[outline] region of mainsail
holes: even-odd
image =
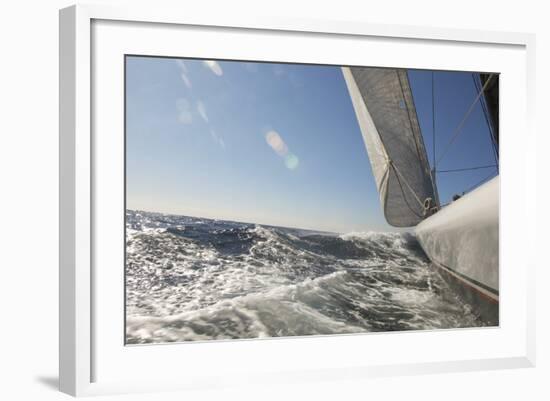
[[[430,214],[438,206],[436,194],[430,173],[430,169],[418,121],[406,70],[389,68],[351,67],[342,67],[343,73],[367,150],[379,193],[386,221],[391,225],[397,227],[406,227],[415,226]]]

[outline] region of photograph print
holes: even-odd
[[[455,329],[499,326],[499,77],[498,73],[263,62],[125,55],[125,342],[129,345],[420,330]]]

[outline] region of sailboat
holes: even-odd
[[[436,181],[436,169],[430,167],[406,69],[361,67],[342,67],[343,74],[367,151],[378,191],[381,204],[386,221],[393,227],[413,227],[418,241],[434,267],[438,269],[442,276],[468,303],[475,312],[490,325],[498,325],[499,307],[499,175],[460,196],[455,196],[452,202],[445,205],[440,204]],[[498,74],[477,74],[478,94],[462,121],[461,126],[477,102],[482,102],[489,126],[493,143],[498,152]]]

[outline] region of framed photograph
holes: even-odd
[[[223,20],[148,9],[117,9],[95,6],[74,6],[60,11],[60,390],[73,395],[200,389],[230,385],[268,384],[437,372],[526,367],[534,365],[534,258],[529,251],[535,212],[529,198],[535,187],[532,120],[534,39],[531,35],[285,19]]]

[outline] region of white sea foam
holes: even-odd
[[[413,235],[397,233],[351,233],[338,237],[265,226],[129,211],[127,217],[127,263],[126,268],[127,340],[131,343],[184,341],[363,332],[368,331],[461,327],[484,324],[453,295],[430,266]]]

